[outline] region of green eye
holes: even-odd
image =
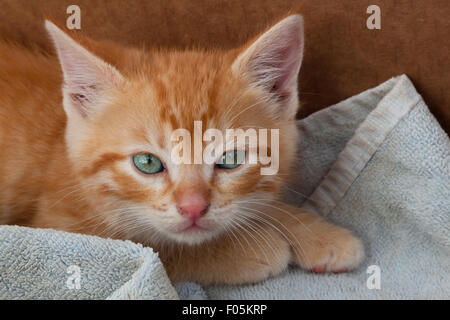
[[[218,168],[223,169],[233,169],[239,167],[245,160],[245,151],[239,150],[235,150],[224,153],[221,158],[218,162],[217,164]]]
[[[145,174],[155,174],[163,171],[164,167],[161,162],[158,158],[150,154],[139,154],[133,156],[133,160],[134,164],[138,170]]]

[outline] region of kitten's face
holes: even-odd
[[[94,206],[101,208],[102,217],[113,232],[123,237],[143,242],[173,241],[191,244],[203,242],[246,222],[252,216],[258,216],[270,222],[265,213],[251,207],[256,203],[275,204],[267,201],[276,198],[284,179],[288,174],[295,153],[297,136],[294,118],[298,106],[296,80],[302,52],[301,29],[301,18],[293,16],[282,21],[241,52],[181,52],[145,54],[139,57],[139,71],[125,70],[118,71],[90,54],[52,26],[48,26],[56,44],[65,76],[64,105],[68,118],[66,137],[69,156]],[[261,175],[261,163],[244,163],[228,167],[215,164],[174,164],[172,152],[176,143],[170,140],[175,129],[184,128],[194,137],[194,121],[202,121],[202,134],[211,127],[222,132],[231,128],[279,129],[279,171],[273,175]],[[194,144],[192,140],[192,161],[195,155]],[[239,150],[249,153],[245,146],[240,146]],[[201,152],[208,143],[202,142]]]

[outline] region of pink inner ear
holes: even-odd
[[[301,34],[299,34],[298,29],[293,29],[288,32],[285,39],[283,39],[284,45],[279,49],[278,56],[279,65],[278,68],[278,77],[275,78],[275,87],[282,92],[287,91],[290,93],[289,88],[296,81],[300,67],[302,56],[302,50],[303,52]]]
[[[297,92],[296,84],[303,53],[303,32],[302,21],[299,16],[293,16],[282,21],[260,37],[244,54],[244,58],[247,54],[250,69],[256,85],[264,87],[272,93],[277,100],[282,101],[287,99]]]
[[[271,88],[271,92],[275,94],[280,101],[287,99],[292,93],[291,86],[296,79],[298,75],[300,61],[297,49],[300,45],[300,42],[296,45],[292,45],[292,44],[279,52],[278,60],[279,62],[272,67],[278,69],[274,78],[272,87]],[[293,40],[299,42],[297,38]]]
[[[88,51],[52,23],[47,20],[46,27],[50,35],[54,41],[64,76],[64,93],[68,99],[68,103],[67,110],[74,108],[84,117],[95,111],[102,99],[103,89],[116,86],[119,87],[122,80],[120,73],[102,60]]]
[[[88,96],[83,93],[83,89],[79,89],[81,90],[75,90],[75,92],[69,94],[69,96],[71,100],[73,105],[78,111],[82,116],[84,118],[88,116],[89,103],[91,103],[91,102]],[[75,93],[76,92],[80,92],[81,93]]]

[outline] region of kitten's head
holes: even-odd
[[[298,107],[297,79],[303,52],[303,25],[301,16],[292,14],[240,49],[229,51],[143,51],[123,49],[119,63],[105,62],[48,21],[46,26],[55,44],[64,75],[63,104],[67,117],[66,140],[69,159],[89,196],[89,200],[102,214],[102,219],[122,237],[144,242],[173,241],[192,244],[200,243],[245,223],[256,217],[270,222],[267,211],[253,208],[255,203],[268,209],[276,205],[272,200],[277,198],[295,156],[297,137],[295,118]],[[270,155],[279,154],[279,161],[273,157],[278,171],[271,175],[261,175],[261,168],[270,164],[231,161],[220,162],[230,155],[250,155],[249,144],[242,145],[217,155],[216,163],[196,163],[194,158],[208,146],[208,141],[194,142],[195,134],[201,134],[211,127],[223,133],[227,141],[225,130],[231,128],[254,129],[258,139],[262,138],[260,129],[279,129],[279,144],[270,146]],[[176,141],[172,141],[174,130],[184,128],[190,135],[192,164],[176,163],[173,158]],[[196,126],[194,121],[201,121],[201,130]],[[269,132],[267,141],[276,134]]]

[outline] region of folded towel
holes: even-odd
[[[363,239],[367,255],[365,262],[358,270],[345,274],[316,275],[293,267],[282,275],[255,285],[245,286],[216,286],[205,288],[208,298],[216,299],[450,299],[450,140],[433,117],[407,77],[403,75],[392,79],[381,85],[314,114],[298,123],[301,136],[298,167],[294,183],[287,191],[287,201],[322,215],[335,222],[352,230]]]
[[[44,229],[36,229],[13,226],[0,226],[0,299],[178,299],[178,295],[172,286],[156,253],[150,248],[146,248],[128,241],[121,241]]]

